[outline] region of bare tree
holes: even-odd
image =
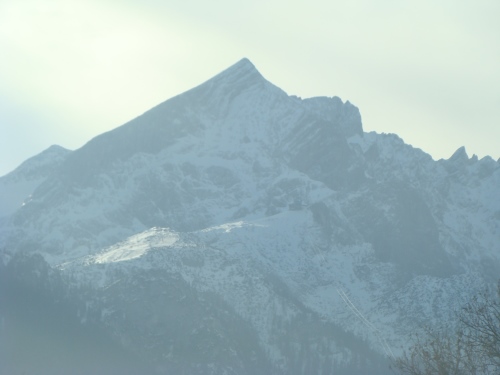
[[[500,374],[500,281],[496,293],[486,291],[479,294],[470,301],[462,310],[457,318],[457,328],[453,331],[447,333],[443,330],[439,331],[427,331],[424,339],[417,336],[412,346],[393,362],[391,367],[396,373],[408,375],[481,375]]]
[[[498,374],[500,373],[500,281],[498,282],[496,293],[485,291],[473,298],[463,309],[459,316],[459,320],[469,344],[471,351],[482,360],[482,362]]]
[[[451,336],[436,332],[428,332],[425,339],[416,336],[414,343],[410,349],[404,352],[402,356],[393,362],[392,367],[397,373],[411,375],[479,375],[481,366],[468,348],[469,344],[462,331],[458,331]]]

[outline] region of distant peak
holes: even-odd
[[[54,152],[61,153],[66,153],[71,151],[59,145],[53,144],[55,145],[52,145],[42,152],[43,153],[47,152],[54,153]]]
[[[260,73],[253,64],[248,58],[243,58],[236,63],[232,65],[218,74],[207,82],[218,83],[226,82],[233,84],[233,83],[252,82],[252,83],[265,81],[264,77]]]
[[[261,75],[255,66],[249,59],[245,57],[240,60],[223,71],[221,74],[236,73],[236,72],[243,73],[251,73],[256,74],[261,77],[263,77]]]
[[[234,96],[248,89],[257,87],[261,88],[274,86],[263,77],[248,58],[243,58],[200,85],[184,93],[190,96],[195,95],[196,100],[202,99],[206,105],[219,106],[219,104],[216,104],[217,100],[223,97]]]
[[[466,161],[469,159],[465,148],[463,145],[462,147],[458,148],[449,159],[451,161]]]
[[[245,57],[240,60],[222,72],[223,73],[231,71],[255,71],[257,74],[258,72],[254,64],[247,58]]]
[[[256,69],[252,62],[247,58],[245,57],[243,58],[233,65],[233,66],[237,66],[251,68]]]

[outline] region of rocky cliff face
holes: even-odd
[[[118,343],[156,366],[159,373],[169,368],[188,373],[252,373],[259,362],[262,373],[328,373],[339,371],[358,373],[361,367],[380,365],[404,344],[408,334],[426,325],[448,321],[456,308],[480,287],[495,281],[500,273],[500,164],[489,158],[469,158],[462,148],[449,159],[437,161],[394,136],[363,132],[358,108],[337,98],[293,98],[264,79],[246,58],[205,83],[163,103],[121,127],[97,137],[76,151],[59,153],[51,168],[30,187],[25,205],[6,209],[0,223],[0,247],[4,265],[19,253],[39,252],[67,281],[68,288],[87,287],[85,308],[77,310],[84,323],[88,316],[97,316]],[[10,179],[29,179],[22,167],[0,179],[0,188],[11,191]],[[5,208],[9,202],[3,194],[0,203]]]

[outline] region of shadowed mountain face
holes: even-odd
[[[78,315],[78,309],[83,303],[84,288],[69,290],[60,274],[54,270],[37,254],[29,255],[17,254],[6,267],[2,267],[0,278],[0,312],[2,319],[0,334],[0,374],[33,374],[54,375],[75,374],[80,375],[93,374],[154,374],[153,369],[133,353],[126,350],[107,334],[104,327],[97,321],[82,323]]]
[[[23,254],[40,253],[50,272],[57,272],[65,303],[81,306],[64,314],[77,326],[89,324],[101,326],[104,338],[116,344],[115,363],[121,352],[131,353],[157,372],[214,373],[270,373],[358,373],[365,365],[373,370],[404,345],[408,334],[427,324],[441,324],[478,288],[495,280],[500,270],[500,165],[489,158],[469,158],[461,148],[448,160],[433,161],[429,155],[404,143],[398,136],[364,133],[358,108],[333,96],[304,99],[289,96],[262,77],[249,60],[244,59],[208,81],[161,104],[124,125],[95,138],[79,149],[71,152],[54,146],[0,179],[0,258],[4,267],[14,267],[13,260]],[[40,272],[27,266],[26,277]],[[78,299],[65,296],[72,290],[77,290]],[[45,303],[55,308],[49,293]]]

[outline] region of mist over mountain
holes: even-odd
[[[433,160],[428,154],[403,142],[397,135],[363,132],[360,112],[355,106],[336,97],[301,98],[290,96],[266,80],[246,58],[208,81],[157,106],[120,127],[96,137],[75,152],[53,146],[0,179],[0,271],[9,282],[3,282],[0,338],[11,358],[9,372],[64,373],[71,364],[107,373],[128,368],[126,357],[145,373],[208,374],[331,374],[388,374],[387,361],[407,345],[409,336],[428,325],[438,326],[451,321],[454,313],[480,288],[495,282],[500,274],[500,163],[488,157],[479,160],[460,147],[448,160]],[[21,349],[32,333],[42,341],[54,333],[59,340],[41,361],[35,345]],[[63,314],[68,331],[49,318],[54,313],[32,313],[43,310]],[[70,359],[62,364],[51,359],[61,355]],[[106,348],[97,358],[92,348]],[[85,348],[71,352],[72,344]]]

